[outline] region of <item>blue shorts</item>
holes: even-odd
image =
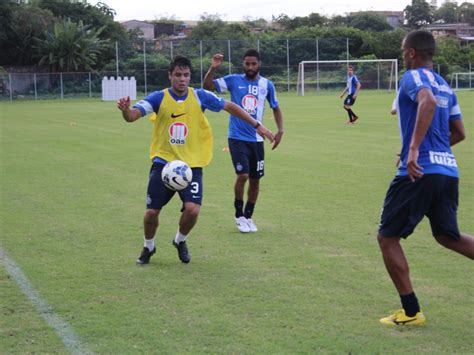
[[[229,149],[236,174],[249,174],[250,177],[254,179],[259,179],[264,176],[264,149],[263,142],[252,142],[228,138]]]
[[[169,202],[176,192],[166,187],[163,182],[161,176],[164,165],[163,163],[154,162],[150,170],[149,180],[147,192],[147,198],[146,203],[147,209],[157,209],[159,210]],[[201,206],[203,191],[202,181],[203,173],[202,168],[192,168],[193,176],[191,184],[183,190],[177,191],[183,203],[188,202],[192,202]]]
[[[406,176],[396,176],[391,183],[386,195],[382,212],[379,230],[379,234],[384,237],[398,237],[405,238],[409,236],[425,215],[429,218],[433,236],[448,236],[456,240],[460,239],[460,234],[457,223],[458,191],[459,178],[438,174],[426,174],[413,182]]]
[[[347,96],[344,101],[344,105],[351,106],[355,103],[356,99],[355,98],[354,99],[352,94],[351,94]]]

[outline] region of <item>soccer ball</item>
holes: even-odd
[[[182,161],[178,160],[174,160],[167,163],[164,167],[162,171],[162,179],[167,188],[175,191],[179,191],[184,189],[191,183],[192,179],[192,171],[188,164]]]

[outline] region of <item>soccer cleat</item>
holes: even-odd
[[[352,125],[353,123],[353,122],[349,120],[349,121],[346,122],[347,125]]]
[[[136,263],[142,265],[148,264],[152,255],[154,255],[156,251],[156,247],[151,251],[149,251],[149,249],[145,247],[144,247],[141,253],[141,254],[137,260]]]
[[[256,232],[258,231],[257,227],[251,218],[248,218],[247,220],[247,224],[250,232]]]
[[[241,233],[249,233],[250,231],[249,224],[248,226],[247,220],[244,216],[240,216],[242,217],[235,218],[235,222],[238,229]]]
[[[178,252],[178,256],[181,262],[186,264],[190,262],[191,258],[191,256],[188,251],[186,241],[183,241],[179,243],[176,243],[174,239],[172,242],[173,246],[174,245]]]
[[[354,116],[352,121],[353,125],[359,118],[358,116]]]
[[[416,315],[412,317],[406,316],[404,309],[401,309],[387,317],[379,319],[382,324],[393,326],[421,326],[425,325],[426,321],[424,314],[420,310]]]

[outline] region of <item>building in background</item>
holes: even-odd
[[[121,25],[125,27],[128,30],[139,30],[141,33],[140,37],[146,40],[151,40],[155,38],[155,25],[152,24],[147,22],[135,20],[131,20],[127,21],[121,22]]]
[[[425,28],[432,33],[435,38],[445,37],[449,37],[457,39],[463,44],[466,44],[474,41],[474,26],[471,26],[467,23],[458,23],[454,24],[431,24]]]

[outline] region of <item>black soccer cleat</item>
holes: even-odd
[[[173,246],[174,245],[178,252],[178,256],[181,262],[186,264],[190,262],[191,258],[191,256],[188,252],[186,241],[183,241],[179,243],[176,243],[174,239],[172,242]]]
[[[148,264],[152,255],[154,255],[156,251],[156,247],[151,251],[146,247],[144,247],[139,257],[136,262],[137,264],[142,265]]]

